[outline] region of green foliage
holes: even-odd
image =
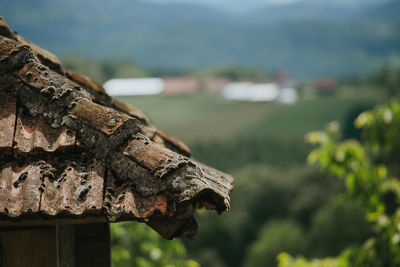
[[[379,107],[372,111],[362,113],[356,120],[356,125],[363,128],[364,144],[354,140],[346,140],[339,142],[339,131],[337,122],[328,125],[324,132],[316,132],[308,134],[308,140],[319,146],[309,154],[309,163],[317,163],[325,170],[345,179],[348,195],[358,201],[364,208],[368,219],[374,226],[375,232],[362,246],[345,249],[338,258],[328,260],[335,266],[383,266],[399,266],[400,262],[400,210],[399,206],[400,194],[400,181],[396,178],[390,177],[387,167],[381,159],[380,154],[392,155],[393,150],[399,149],[400,141],[399,135],[400,115],[399,103],[393,101],[388,104]],[[308,262],[301,258],[296,260],[283,253],[279,258],[280,267],[307,266],[318,266],[315,261]],[[387,201],[387,194],[395,196]]]
[[[400,175],[400,167],[398,163],[400,160],[400,143],[399,139],[400,133],[400,107],[399,103],[395,101],[391,101],[386,105],[379,108],[374,111],[365,112],[360,115],[355,122],[357,126],[364,129],[362,136],[365,141],[365,145],[369,151],[371,151],[376,161],[383,162],[387,165],[391,174],[398,176]]]
[[[271,221],[290,221],[302,228],[308,228],[311,222],[313,213],[326,205],[328,201],[342,189],[341,183],[332,177],[321,180],[319,171],[315,168],[304,166],[291,167],[286,169],[262,164],[247,165],[231,173],[235,178],[235,189],[232,194],[232,201],[231,210],[222,216],[208,213],[199,214],[198,219],[200,227],[198,235],[194,242],[185,242],[190,254],[204,266],[220,266],[219,262],[224,262],[226,266],[242,266],[247,264],[248,260],[258,262],[263,260],[261,252],[246,257],[245,251],[256,242],[260,244],[266,240],[260,241],[261,229]],[[215,251],[214,260],[210,262],[209,257],[211,248]],[[309,243],[305,235],[301,243],[305,246]],[[260,245],[258,251],[267,248]],[[271,242],[269,248],[273,250]],[[272,263],[276,263],[274,257]]]
[[[228,140],[224,142],[197,143],[191,147],[193,152],[196,157],[206,163],[210,164],[219,169],[227,171],[240,167],[255,164],[267,163],[271,165],[284,167],[296,165],[299,165],[306,160],[307,150],[309,150],[309,146],[296,138],[269,136],[264,138],[244,137],[242,138],[238,137],[232,140]],[[229,161],[225,159],[226,154],[231,156]],[[267,149],[268,153],[264,153]],[[213,154],[209,152],[213,150]]]
[[[226,65],[224,66],[208,67],[193,72],[192,74],[202,79],[206,79],[214,77],[224,77],[228,79],[233,81],[248,80],[261,82],[265,82],[267,80],[267,76],[264,70],[256,68],[249,68],[243,67],[239,65]]]
[[[247,267],[272,266],[276,265],[276,257],[280,251],[288,251],[289,253],[296,254],[302,253],[305,247],[303,229],[293,221],[271,221],[262,226],[257,240],[249,247],[244,266]]]
[[[308,162],[311,164],[318,163],[321,167],[338,176],[346,178],[346,184],[348,193],[359,201],[371,212],[382,212],[384,207],[379,201],[379,196],[382,192],[382,182],[386,177],[386,167],[379,165],[374,165],[371,161],[364,147],[357,140],[346,140],[338,144],[339,135],[339,126],[337,122],[332,122],[326,127],[325,132],[315,132],[308,134],[307,138],[309,142],[321,145],[315,149],[308,155]]]
[[[279,265],[279,267],[351,267],[349,266],[348,266],[345,259],[337,258],[326,258],[321,260],[317,260],[317,259],[309,261],[302,257],[294,258],[287,253],[280,253],[278,257]]]
[[[398,60],[393,62],[389,61],[384,64],[380,67],[365,74],[351,75],[343,77],[339,80],[341,85],[346,85],[348,86],[343,88],[346,92],[351,91],[357,95],[368,93],[369,90],[375,95],[382,95],[386,97],[395,97],[400,95],[400,65]]]
[[[198,263],[192,260],[187,260],[185,256],[186,254],[186,250],[182,243],[178,240],[166,240],[143,223],[131,222],[111,224],[112,265],[114,267],[136,266],[141,267],[199,267]]]
[[[342,198],[338,199],[334,199],[317,211],[313,216],[309,231],[307,235],[308,249],[307,255],[313,257],[324,257],[333,255],[337,255],[345,248],[354,245],[360,244],[366,240],[369,235],[371,235],[372,230],[364,215],[362,208],[352,201]]]
[[[370,74],[366,77],[367,82],[371,84],[377,85],[381,87],[386,89],[386,93],[390,96],[395,96],[399,94],[400,92],[400,66],[388,63],[387,63],[378,70]]]

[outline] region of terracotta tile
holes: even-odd
[[[36,213],[39,211],[39,207],[41,191],[39,189],[41,185],[40,175],[40,169],[38,164],[34,162],[34,163],[25,164],[22,166],[18,166],[16,162],[11,163],[7,163],[0,167],[0,214],[2,214],[11,217],[17,217],[23,215]]]
[[[68,214],[78,216],[88,214],[100,215],[101,213],[103,199],[104,173],[104,163],[94,160],[93,164],[87,165],[74,161],[69,162],[61,169],[56,169],[60,167],[49,163],[41,166],[42,172],[44,173],[43,182],[44,183],[41,204],[41,213],[52,216],[64,214],[64,216]]]
[[[0,94],[0,153],[11,153],[12,149],[14,133],[15,128],[16,108],[16,100],[14,96],[10,95]]]
[[[129,115],[119,112],[115,110],[95,103],[87,100],[79,100],[73,108],[70,113],[78,119],[90,127],[103,133],[107,135],[111,135],[116,132],[118,128],[131,118]]]
[[[48,152],[61,152],[67,150],[73,150],[76,138],[75,135],[75,131],[71,130],[66,127],[57,128],[53,128],[45,122],[42,116],[38,116],[34,118],[23,114],[22,110],[18,110],[18,114],[15,138],[15,147],[14,149],[16,153],[30,153],[43,151]]]

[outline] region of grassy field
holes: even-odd
[[[149,118],[151,122],[168,133],[180,139],[189,144],[200,141],[213,141],[228,138],[248,127],[254,126],[268,114],[271,114],[276,108],[275,104],[237,102],[228,101],[218,97],[203,95],[192,95],[188,96],[156,96],[142,97],[132,96],[119,98],[119,99],[135,106],[143,111]]]
[[[344,123],[346,119],[354,110],[358,110],[373,106],[379,101],[375,99],[343,99],[332,96],[298,102],[293,105],[287,105],[275,103],[254,103],[229,101],[212,95],[191,95],[187,96],[140,96],[118,97],[123,101],[133,105],[142,110],[149,118],[151,122],[168,133],[182,140],[190,145],[194,143],[227,140],[231,138],[244,135],[258,137],[268,136],[281,137],[294,137],[301,138],[309,131],[322,129],[327,122],[334,120]]]

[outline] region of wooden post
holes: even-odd
[[[58,263],[57,267],[75,267],[75,225],[57,225],[57,245]]]
[[[0,229],[0,267],[102,267],[111,267],[110,244],[110,236],[109,225],[106,223],[98,223],[94,224],[62,225],[44,227],[20,228]]]
[[[96,224],[85,224],[75,225],[75,253],[76,267],[85,267],[89,266],[104,267],[111,267],[110,246],[110,238],[109,223],[98,223]]]
[[[8,230],[0,232],[0,245],[2,250],[1,255],[2,256],[1,267],[53,267],[57,265],[56,234],[54,226],[49,228],[31,229],[18,229]]]

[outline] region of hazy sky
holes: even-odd
[[[306,1],[310,1],[322,3],[326,1],[326,3],[332,2],[328,0],[141,0],[144,1],[164,3],[191,3],[204,4],[214,6],[228,6],[232,5],[237,6],[257,6],[267,4],[288,4],[296,2]],[[361,4],[369,2],[373,2],[386,1],[384,0],[334,0],[334,3],[341,5],[348,5]]]
[[[173,3],[192,3],[209,6],[219,8],[225,10],[230,10],[235,12],[239,12],[239,13],[253,10],[257,8],[266,4],[288,4],[296,2],[303,1],[304,0],[141,0],[143,1],[154,2],[166,4]]]
[[[140,0],[146,2],[155,2],[164,4],[181,3],[189,3],[209,6],[212,7],[216,7],[225,10],[229,10],[237,12],[244,12],[254,10],[261,7],[265,7],[267,5],[283,5],[290,4],[298,2],[304,2],[311,3],[315,4],[319,6],[324,5],[328,6],[351,7],[359,7],[360,5],[364,5],[372,3],[388,1],[386,0],[335,0],[331,1],[327,0]]]
[[[283,4],[296,2],[302,0],[245,0],[247,1],[241,0],[148,0],[146,1],[161,2],[168,3],[175,2],[185,3],[184,2],[190,3],[189,2],[196,3],[200,3],[217,4],[215,3],[224,4],[236,4],[242,2],[240,3],[247,4],[255,4],[274,3]]]

